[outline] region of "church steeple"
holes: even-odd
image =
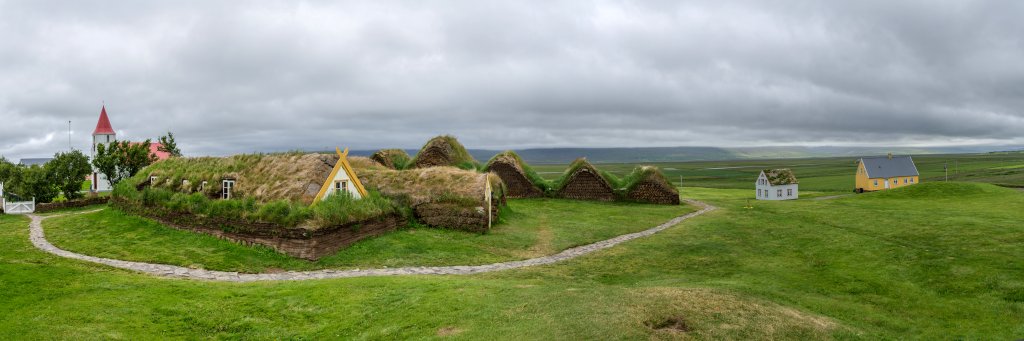
[[[115,133],[110,122],[107,114],[104,105],[101,110],[100,116],[98,122],[94,131],[92,135],[114,135]]]

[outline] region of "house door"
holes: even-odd
[[[887,189],[891,188],[890,187],[889,181],[888,180],[890,179],[886,179],[885,182],[884,188]]]

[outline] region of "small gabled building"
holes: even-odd
[[[759,200],[789,200],[798,199],[799,195],[799,184],[793,172],[789,169],[765,169],[760,172],[756,182],[756,198]]]
[[[919,173],[911,156],[894,156],[890,153],[888,156],[863,158],[859,160],[856,176],[856,184],[855,191],[860,193],[864,192],[884,190],[906,186],[920,183]]]

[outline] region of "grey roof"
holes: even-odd
[[[20,165],[30,166],[35,165],[39,165],[41,166],[47,163],[52,160],[54,159],[52,158],[24,158],[19,161]]]
[[[901,176],[918,176],[919,174],[915,164],[910,156],[894,156],[890,159],[887,155],[882,157],[878,157],[862,158],[861,160],[868,174],[868,178],[889,178]]]

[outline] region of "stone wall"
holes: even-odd
[[[605,180],[595,173],[585,168],[577,171],[558,193],[559,197],[571,199],[606,201],[612,201],[616,198],[614,192]]]
[[[648,180],[638,183],[627,195],[629,200],[643,203],[679,205],[680,201],[678,192],[672,188],[666,186],[662,184]]]
[[[177,212],[155,207],[137,208],[127,205],[118,205],[115,200],[115,206],[128,212],[156,220],[166,225],[179,229],[203,233],[247,245],[259,244],[270,247],[279,252],[295,257],[311,260],[334,254],[339,250],[349,246],[360,240],[393,231],[406,224],[406,220],[396,214],[379,217],[374,219],[312,230],[299,227],[285,227],[269,223],[259,223],[240,221],[231,221],[220,218],[199,216]]]
[[[93,197],[89,198],[86,198],[54,203],[37,203],[35,207],[35,213],[43,213],[55,210],[61,209],[82,207],[94,205],[105,204],[109,202],[109,197]]]

